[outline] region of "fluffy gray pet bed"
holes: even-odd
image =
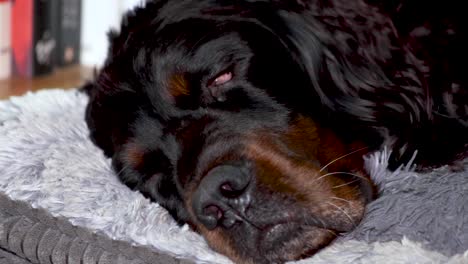
[[[179,228],[162,207],[150,202],[141,195],[128,189],[119,182],[110,167],[110,161],[87,139],[87,129],[83,119],[87,97],[78,91],[49,90],[14,98],[0,103],[0,263],[32,263],[129,264],[136,263],[231,263],[228,259],[210,250],[202,238],[185,227]],[[315,256],[298,263],[468,263],[468,159],[460,163],[461,171],[455,172],[446,167],[424,174],[415,173],[405,168],[393,173],[386,170],[387,153],[383,151],[366,158],[368,169],[381,192],[380,198],[370,204],[365,218],[354,232],[347,234]]]

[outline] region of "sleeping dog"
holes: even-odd
[[[422,169],[449,163],[466,155],[468,140],[468,77],[464,63],[468,60],[465,15],[458,1],[347,0],[154,0],[128,13],[123,19],[120,30],[110,33],[110,47],[105,65],[84,88],[90,99],[86,115],[91,138],[113,162],[113,167],[122,182],[165,207],[178,223],[188,225],[203,236],[212,248],[241,263],[278,263],[310,256],[328,244],[340,234],[352,230],[363,216],[366,203],[374,197],[374,187],[363,167],[363,155],[385,146],[391,149],[390,167],[395,168],[411,159]]]

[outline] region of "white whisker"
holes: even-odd
[[[121,173],[123,173],[123,171],[130,167],[130,164],[126,164],[128,165],[122,167],[122,168],[118,173],[117,171],[116,176],[120,176]]]
[[[330,172],[332,173],[328,173],[321,176],[314,181],[315,182],[320,180],[328,176],[339,174],[344,174],[354,176],[361,179],[368,181],[370,180],[368,179],[367,178],[360,175],[348,172]]]
[[[336,237],[339,235],[337,233],[329,229],[325,229],[326,231],[330,233],[334,236]]]
[[[355,154],[355,153],[368,148],[369,147],[365,147],[361,148],[357,150],[353,151],[349,153],[339,157],[331,161],[327,164],[321,168],[319,172],[321,172],[326,168],[333,163],[350,155]]]
[[[359,179],[355,179],[357,180],[354,180],[350,182],[339,185],[332,187],[332,189],[334,189],[349,185],[358,181],[359,181]]]
[[[328,202],[326,203],[336,208],[344,214],[350,221],[353,225],[355,227],[356,227],[355,223],[352,219],[350,215],[342,208],[331,202]]]
[[[337,197],[331,197],[331,199],[333,199],[343,201],[348,203],[352,203],[351,202],[345,199]]]
[[[317,218],[309,218],[309,217],[305,219],[305,222],[307,226],[317,226],[322,228],[323,229],[327,229],[325,222],[324,223],[323,219]]]

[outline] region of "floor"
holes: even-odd
[[[5,99],[11,96],[16,96],[21,95],[29,91],[34,91],[42,89],[57,88],[63,88],[67,89],[79,87],[88,80],[92,80],[94,70],[91,68],[77,65],[55,70],[51,75],[37,77],[33,79],[13,78],[5,80],[0,80],[0,99]]]

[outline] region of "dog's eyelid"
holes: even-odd
[[[225,84],[231,81],[233,77],[233,72],[230,70],[225,70],[218,74],[214,78],[210,79],[207,83],[207,87],[211,87],[218,86]]]

